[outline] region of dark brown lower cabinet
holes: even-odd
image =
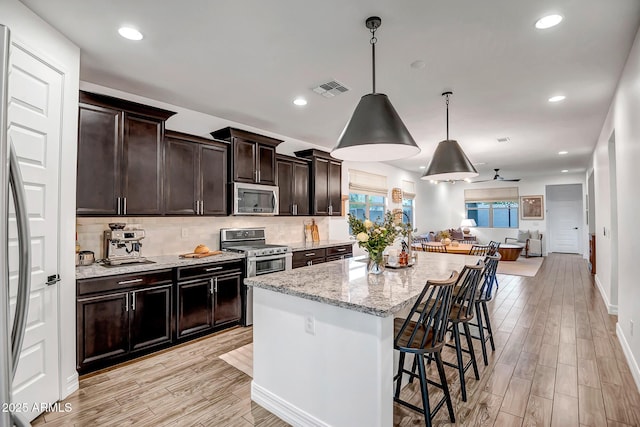
[[[353,244],[346,244],[348,245],[329,246],[331,247],[302,250],[293,252],[292,261],[292,268],[298,268],[317,264],[327,262],[350,258],[353,256]]]
[[[238,323],[242,315],[241,285],[243,274],[243,263],[232,263],[225,265],[212,265],[208,264],[178,269],[177,298],[176,327],[177,338],[181,339],[194,336],[218,329],[223,325]]]
[[[171,311],[172,303],[171,292],[172,284],[131,292],[130,329],[130,351],[135,351],[161,344],[170,343],[172,338],[171,321]]]

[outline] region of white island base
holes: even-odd
[[[254,358],[252,390],[252,400],[294,426],[368,426],[373,427],[391,426],[393,418],[393,316],[382,317],[255,287],[254,292]],[[312,333],[306,332],[304,328],[311,329]]]

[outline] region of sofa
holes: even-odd
[[[506,237],[505,239],[505,243],[514,243],[519,244],[524,246],[523,250],[526,258],[533,255],[538,256],[543,256],[543,248],[542,244],[543,234],[536,230],[518,230],[518,234],[516,238]]]

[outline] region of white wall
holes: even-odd
[[[462,182],[432,184],[428,181],[420,181],[418,188],[416,213],[418,212],[416,223],[419,233],[459,227],[461,220],[465,218],[464,189],[469,188],[476,189],[480,188],[519,187],[519,196],[532,195],[546,195],[546,185],[571,184],[581,184],[585,189],[586,179],[582,174],[561,174],[554,176],[531,179],[523,179],[519,182],[490,182],[474,184]],[[516,237],[517,229],[489,228],[473,228],[471,232],[482,243],[487,243],[491,240],[503,242],[505,237]],[[547,230],[545,214],[545,220],[519,220],[519,229],[538,230],[545,235]],[[585,225],[583,242],[588,242],[586,237],[587,229]],[[583,254],[587,253],[587,243],[583,243]],[[546,242],[543,237],[543,249],[546,254]],[[584,218],[583,224],[587,222]]]
[[[637,213],[640,208],[637,185],[640,180],[640,118],[640,31],[632,47],[607,117],[604,124],[593,155],[593,166],[595,178],[597,266],[597,280],[605,301],[613,299],[616,289],[612,289],[610,281],[612,260],[611,255],[613,245],[617,245],[618,265],[617,309],[618,313],[617,333],[637,384],[640,389],[640,370],[637,363],[640,358],[640,337],[637,330],[633,336],[630,323],[640,321],[640,287],[637,282],[640,275],[640,264],[637,260],[636,244],[640,236],[640,230],[637,226]],[[611,200],[609,195],[610,175],[608,153],[608,142],[614,130],[616,149],[616,172],[618,209],[617,218],[611,218]],[[608,235],[612,222],[617,219],[619,234],[618,241],[609,240]]]
[[[75,330],[75,266],[74,253],[76,164],[77,132],[77,113],[80,53],[77,47],[17,0],[1,0],[0,5],[0,22],[10,28],[14,40],[54,65],[64,74],[64,103],[62,111],[62,136],[60,164],[59,232],[58,272],[62,279],[58,285],[60,338],[59,342],[60,398],[64,398],[78,387],[77,373],[75,369],[76,361],[76,352],[75,333],[68,333]]]

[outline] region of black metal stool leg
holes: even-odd
[[[489,334],[489,338],[492,350],[495,351],[495,347],[491,324],[488,312],[488,308],[486,303],[482,303],[482,307],[484,314],[484,318],[486,322],[488,334]]]
[[[485,339],[483,323],[482,318],[483,316],[481,310],[480,303],[476,302],[475,305],[476,313],[478,321],[479,336],[480,338],[482,352],[483,356],[483,360],[486,367],[488,364],[488,359]]]
[[[451,397],[449,390],[443,363],[440,351],[435,354],[436,363],[438,370],[443,390],[445,397],[450,419],[452,423],[455,423],[455,419]]]
[[[399,357],[399,363],[398,368],[396,388],[394,396],[395,398],[399,398],[401,387],[403,373],[403,369],[405,358],[405,354],[404,352],[400,352]]]
[[[456,349],[457,365],[459,371],[461,390],[462,399],[465,403],[467,399],[466,391],[466,387],[464,375],[464,367],[462,355],[462,351],[459,330],[458,323],[453,323],[452,326],[453,326],[452,330],[454,337],[455,345]]]
[[[431,420],[429,398],[427,384],[426,371],[423,357],[421,354],[417,354],[415,359],[419,359],[417,362],[420,380],[421,391],[422,399],[425,421],[426,427],[431,427]]]
[[[470,354],[473,368],[476,380],[479,380],[479,373],[478,369],[474,350],[472,342],[472,339],[468,323],[464,321],[463,326],[465,333],[466,341],[467,339],[468,350]]]

